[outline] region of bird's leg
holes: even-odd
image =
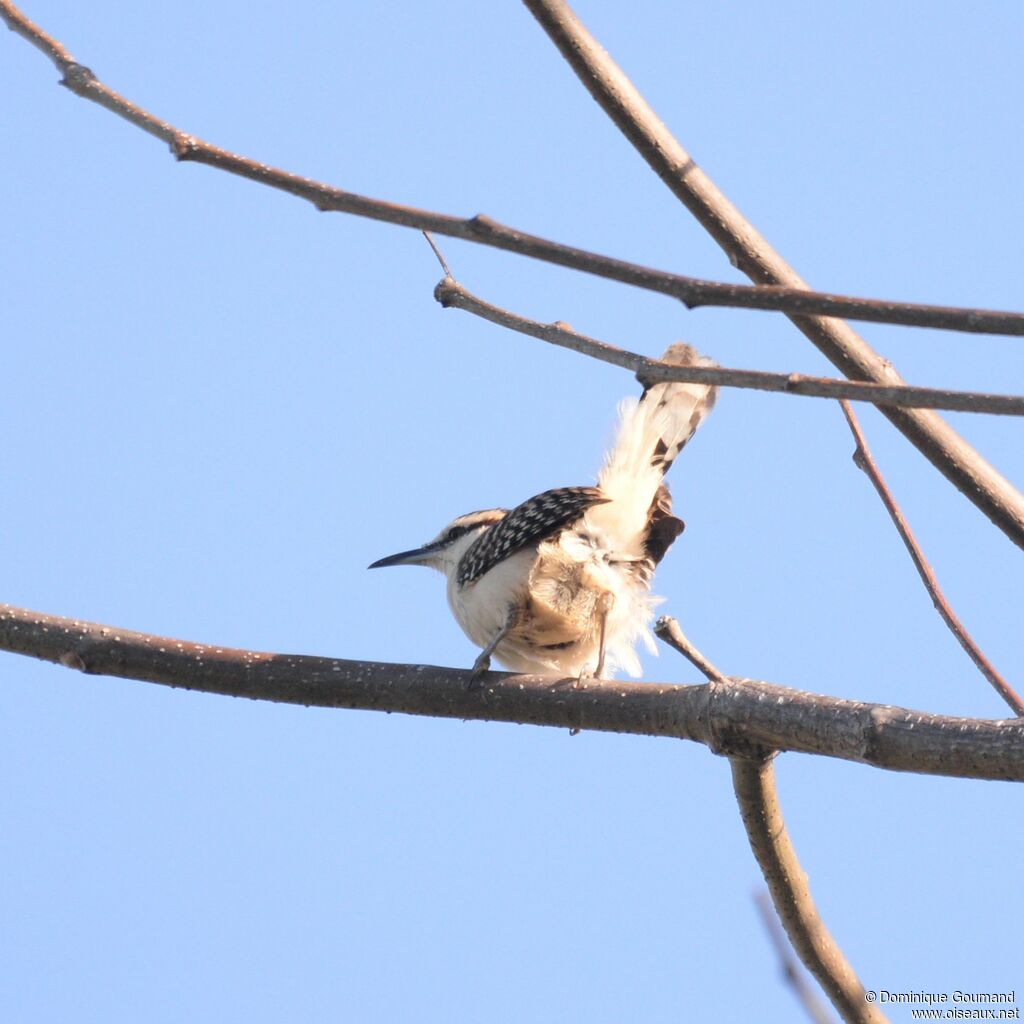
[[[599,679],[603,677],[605,663],[607,624],[608,615],[615,602],[614,594],[609,591],[603,591],[596,601],[596,613],[599,618],[599,654],[594,676]]]
[[[576,679],[573,684],[573,689],[586,679],[600,679],[603,675],[605,663],[607,624],[607,617],[615,602],[614,594],[609,591],[601,591],[595,601],[593,613],[598,621],[598,658],[596,666],[592,671],[586,663],[582,666]]]
[[[471,687],[479,686],[479,678],[489,670],[492,655],[497,647],[508,634],[516,623],[518,619],[518,607],[514,605],[509,608],[504,623],[498,632],[481,652],[473,664],[471,675]]]

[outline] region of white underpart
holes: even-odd
[[[530,571],[536,559],[536,547],[531,547],[520,551],[503,560],[468,588],[459,588],[455,580],[455,572],[449,573],[447,591],[449,604],[454,616],[465,633],[474,644],[484,649],[505,625],[510,603],[524,599],[527,591]],[[496,655],[501,660],[503,649],[499,646]]]

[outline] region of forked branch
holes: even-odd
[[[206,164],[303,198],[324,210],[339,211],[480,243],[676,297],[688,307],[713,306],[781,311],[797,315],[815,314],[902,325],[978,333],[1024,336],[1024,313],[863,298],[811,291],[805,287],[762,287],[710,281],[644,267],[538,237],[498,223],[482,215],[467,219],[406,206],[356,194],[280,170],[211,145],[159,118],[124,97],[98,79],[91,69],[77,62],[62,44],[32,22],[10,0],[0,0],[0,16],[10,28],[50,58],[62,75],[62,84],[75,94],[96,103],[167,143],[177,158]]]
[[[731,262],[758,284],[802,289],[808,286],[723,194],[664,125],[626,75],[563,0],[523,0],[589,92],[654,171],[727,253]],[[1024,496],[946,423],[931,410],[886,407],[882,412],[945,476],[1019,546],[1024,547]],[[900,386],[904,382],[894,368],[843,321],[828,317],[788,314],[795,324],[846,377]]]
[[[764,890],[759,890],[755,897],[755,902],[771,941],[779,959],[783,975],[797,998],[804,1007],[814,1024],[834,1024],[827,1007],[821,1000],[818,993],[802,973],[800,963],[794,955],[788,938],[779,923],[769,894]]]
[[[62,84],[79,96],[96,103],[167,143],[178,159],[203,163],[304,198],[321,210],[338,211],[472,241],[672,296],[691,308],[712,306],[785,311],[795,314],[818,314],[902,325],[978,333],[1024,336],[1024,313],[861,298],[813,291],[806,288],[762,287],[710,281],[648,268],[527,234],[483,216],[461,218],[366,197],[308,179],[223,150],[181,130],[136,105],[99,80],[90,68],[78,63],[61,43],[28,19],[10,0],[0,0],[0,19],[49,58],[62,74]]]
[[[690,642],[675,619],[670,616],[661,616],[655,626],[655,632],[657,636],[681,654],[704,675],[709,682],[724,683],[728,681],[726,676]]]
[[[715,746],[722,736],[751,749],[787,750],[834,757],[887,769],[959,777],[1024,781],[1024,720],[990,721],[944,716],[817,695],[746,679],[728,678],[714,684],[687,686],[616,681],[581,681],[575,689],[561,686],[551,677],[488,673],[479,688],[470,689],[471,673],[467,670],[244,651],[166,638],[0,605],[0,649],[47,660],[90,674],[117,676],[217,694],[332,708],[352,708],[449,718],[498,721],[684,739]]]
[[[807,881],[785,827],[777,794],[772,763],[776,751],[751,744],[732,720],[722,721],[715,713],[718,690],[732,682],[691,643],[674,619],[667,616],[657,621],[656,634],[695,665],[706,677],[715,702],[709,701],[708,720],[709,745],[713,751],[729,756],[736,796],[751,846],[769,888],[773,904],[793,946],[808,970],[815,976],[846,1022],[878,1022],[886,1020],[865,998],[865,992],[847,960],[821,920],[812,899]],[[786,974],[806,1007],[818,1017],[820,1010],[812,996],[801,984],[802,980],[790,967]]]
[[[865,998],[865,990],[842,951],[819,916],[809,889],[808,879],[800,864],[786,828],[778,798],[772,761],[732,757],[731,761],[734,789],[751,847],[767,883],[777,913],[800,959],[818,981],[844,1020],[858,1024],[881,1024],[887,1019],[876,1006]]]
[[[626,77],[561,0],[525,0],[598,101],[660,175],[744,271],[765,288],[742,289],[727,285],[720,286],[630,264],[522,233],[479,216],[465,219],[385,202],[332,187],[258,163],[199,140],[149,113],[101,82],[89,68],[77,62],[59,42],[25,17],[10,0],[0,0],[0,17],[14,31],[46,54],[61,72],[63,85],[168,143],[178,159],[200,162],[304,198],[323,210],[335,210],[475,241],[675,296],[690,304],[708,304],[712,290],[735,297],[729,304],[785,310],[796,324],[847,377],[883,384],[904,384],[894,369],[845,324],[832,317],[867,312],[865,300],[852,300],[852,309],[824,294],[813,299],[806,285],[726,199],[664,127]],[[1024,497],[965,441],[930,410],[889,408],[885,414],[950,481],[976,504],[1018,545],[1024,547]],[[943,326],[974,330],[989,315],[982,310],[939,311]],[[1024,314],[994,313],[989,317],[1014,333],[1024,333]],[[882,315],[884,304],[874,304],[875,319],[893,319]],[[919,322],[906,306],[902,322]],[[928,325],[937,326],[934,309]]]
[[[438,282],[433,295],[442,306],[461,309],[498,325],[604,362],[629,369],[646,385],[664,381],[681,381],[831,399],[844,398],[884,406],[913,407],[1008,415],[1024,415],[1024,396],[991,394],[823,378],[794,373],[789,374],[720,367],[679,367],[660,362],[578,333],[562,321],[546,324],[526,318],[489,303],[470,292],[450,275]]]

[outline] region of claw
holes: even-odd
[[[578,689],[581,684],[587,682],[596,678],[596,673],[587,666],[585,665],[580,670],[575,680],[572,685],[572,689]]]

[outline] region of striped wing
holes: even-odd
[[[492,527],[484,532],[467,550],[459,563],[457,581],[460,586],[473,582],[516,551],[541,542],[577,520],[589,507],[609,501],[597,487],[569,487],[546,491],[522,503]]]

